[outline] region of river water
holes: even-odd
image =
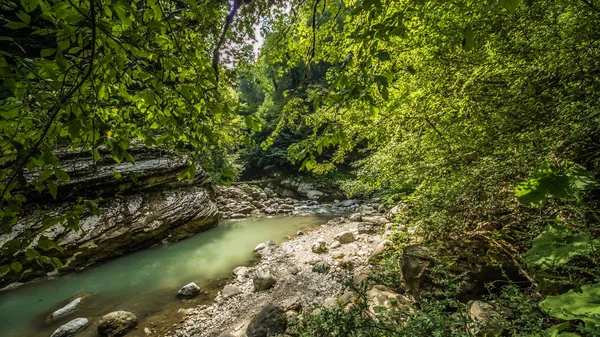
[[[259,243],[272,239],[279,243],[285,240],[286,236],[295,234],[299,229],[307,229],[325,223],[332,216],[314,214],[305,216],[289,217],[282,216],[253,218],[236,221],[223,221],[215,228],[179,242],[139,251],[77,273],[70,274],[51,280],[44,280],[28,284],[16,289],[0,293],[0,337],[49,337],[56,328],[75,317],[87,317],[91,323],[77,337],[97,336],[95,327],[99,318],[106,313],[117,310],[132,311],[140,320],[139,328],[126,336],[144,336],[143,327],[156,328],[157,333],[180,320],[183,315],[176,312],[180,308],[189,308],[210,300],[216,291],[219,284],[228,278],[235,267],[251,264],[254,258],[253,248]],[[45,322],[50,314],[73,299],[81,295],[85,296],[75,313],[54,322]],[[180,300],[175,296],[180,287],[193,281],[209,292],[191,300]]]

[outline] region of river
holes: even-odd
[[[251,264],[255,258],[253,250],[258,243],[271,240],[281,243],[289,235],[325,223],[332,216],[313,214],[304,216],[290,217],[283,216],[251,218],[238,221],[222,221],[218,227],[173,244],[159,246],[136,252],[88,269],[49,280],[42,280],[0,293],[0,337],[49,337],[56,328],[75,317],[87,317],[90,321],[88,327],[76,336],[83,337],[97,336],[96,325],[99,318],[106,313],[117,310],[133,311],[140,321],[139,328],[126,336],[144,336],[143,327],[154,328],[160,332],[180,320],[184,316],[176,311],[180,308],[188,308],[210,301],[221,283],[230,277],[232,270],[238,266]],[[45,323],[51,313],[81,295],[85,296],[77,311],[55,322]],[[192,300],[181,300],[175,296],[180,287],[193,281],[208,292]]]

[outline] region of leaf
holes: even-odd
[[[16,15],[27,25],[31,24],[30,23],[31,17],[26,13],[22,11],[19,11]]]
[[[475,34],[474,34],[472,25],[471,23],[467,25],[467,26],[463,32],[463,37],[462,46],[463,50],[468,51],[472,50],[474,48],[475,42]]]
[[[22,266],[20,262],[15,261],[11,263],[10,267],[13,271],[18,272],[20,272],[22,270]]]
[[[48,180],[47,183],[46,183],[49,190],[49,192],[53,197],[55,200],[57,197],[57,185],[54,181],[50,180]]]
[[[41,50],[40,55],[42,58],[47,57],[53,55],[56,51],[56,49],[54,48],[46,48]]]
[[[184,179],[186,179],[193,180],[195,176],[196,170],[196,166],[192,164],[190,164],[187,168],[182,171],[178,176],[178,180],[180,181]]]
[[[499,0],[500,5],[504,8],[510,13],[514,13],[519,5],[521,1],[522,0]]]
[[[555,296],[549,296],[539,304],[540,308],[550,316],[566,320],[580,319],[584,321],[587,327],[598,322],[592,318],[592,315],[600,315],[600,283],[593,285],[586,285],[582,287],[580,293],[570,290],[566,293]]]
[[[70,176],[63,170],[59,168],[56,168],[54,172],[55,176],[62,181],[67,182],[71,181],[70,180]]]
[[[567,263],[574,257],[589,254],[592,250],[594,245],[600,245],[600,239],[593,240],[585,234],[581,233],[574,233],[572,229],[564,224],[560,224],[549,225],[543,233],[533,240],[531,249],[526,252],[524,257],[528,265],[544,269],[550,269]]]
[[[1,265],[0,268],[0,276],[2,276],[8,273],[11,269],[9,265]]]
[[[39,0],[20,0],[21,4],[27,13],[28,13],[36,9],[38,5]]]
[[[19,29],[29,27],[27,24],[20,22],[12,21],[10,21],[3,26],[14,30]]]
[[[55,242],[43,235],[39,237],[38,242],[38,247],[43,250],[46,251],[53,249],[54,249],[60,252],[63,252],[63,248]]]

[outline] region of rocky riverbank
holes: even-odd
[[[293,334],[291,322],[299,315],[307,314],[323,306],[333,306],[352,302],[354,294],[344,290],[344,280],[354,278],[357,283],[369,274],[369,259],[381,253],[391,242],[387,240],[389,221],[372,210],[376,200],[365,203],[354,201],[343,207],[351,207],[355,210],[364,208],[364,212],[336,218],[316,229],[305,233],[299,232],[296,237],[279,245],[269,242],[259,244],[254,251],[261,257],[259,264],[252,267],[239,267],[234,270],[232,279],[217,295],[213,304],[186,310],[185,322],[165,335],[174,337],[203,336],[245,336],[252,337],[265,336],[265,332]],[[401,305],[397,302],[387,300],[388,296],[400,296],[382,288],[370,289],[374,301],[386,305]],[[403,298],[402,305],[410,306],[409,300]]]

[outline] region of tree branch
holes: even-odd
[[[215,74],[217,84],[219,80],[219,70],[218,65],[219,67],[220,57],[219,52],[221,47],[225,40],[228,31],[232,23],[238,9],[241,3],[241,0],[233,0],[233,6],[230,12],[226,17],[224,26],[222,31],[218,42],[213,52],[212,64]]]

